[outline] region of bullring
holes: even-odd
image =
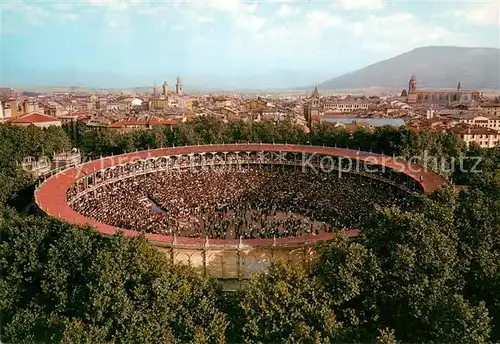
[[[102,235],[111,235],[122,230],[125,236],[136,236],[139,231],[120,228],[85,216],[71,208],[73,203],[97,193],[104,186],[142,176],[173,170],[195,170],[216,165],[227,166],[252,166],[257,169],[264,165],[284,169],[318,168],[338,171],[342,169],[342,164],[335,166],[326,158],[333,157],[340,161],[344,159],[385,168],[390,172],[371,175],[361,170],[349,170],[347,173],[393,185],[408,193],[417,192],[431,193],[448,182],[438,174],[423,170],[420,166],[383,155],[339,148],[297,145],[259,144],[227,144],[163,148],[108,157],[87,162],[58,173],[45,180],[37,189],[35,195],[36,204],[46,213],[73,224],[94,226]],[[314,234],[296,236],[264,238],[238,238],[212,239],[207,236],[198,238],[152,233],[145,233],[146,238],[169,256],[173,261],[190,265],[202,274],[228,280],[243,280],[266,267],[272,258],[281,257],[294,264],[308,265],[312,258],[314,244],[331,239],[334,234],[325,232]],[[347,236],[356,236],[359,232],[354,228],[344,228]]]

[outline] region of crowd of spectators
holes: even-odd
[[[385,207],[394,205],[407,206],[411,203],[409,194],[395,186],[361,175],[345,173],[340,176],[336,173],[317,173],[288,166],[247,166],[236,169],[229,164],[207,169],[185,169],[157,172],[125,179],[103,186],[74,202],[71,207],[85,216],[107,224],[122,228],[155,233],[193,237],[225,239],[244,238],[264,238],[298,236],[328,232],[337,229],[349,229],[354,227],[368,216],[376,204]]]

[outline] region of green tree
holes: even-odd
[[[324,286],[329,298],[334,305],[339,320],[345,324],[346,342],[355,340],[363,342],[371,341],[377,329],[378,310],[372,292],[379,287],[378,281],[382,278],[382,272],[375,257],[370,250],[361,243],[354,241],[338,232],[334,239],[318,247],[318,260],[314,270],[314,273]]]
[[[493,325],[492,340],[500,341],[500,283],[500,193],[500,178],[494,178],[490,175],[484,177],[485,184],[481,183],[471,185],[460,193],[459,204],[456,210],[455,219],[456,226],[459,230],[462,256],[467,269],[464,275],[466,282],[465,296],[476,302],[484,301],[489,310],[490,314],[494,318]]]
[[[109,238],[102,237],[98,232],[88,229],[76,228],[53,219],[33,218],[20,219],[15,216],[6,216],[0,225],[1,236],[0,249],[0,313],[2,325],[1,342],[13,343],[50,342],[79,340],[103,342],[132,343],[164,343],[174,337],[175,342],[225,343],[226,316],[216,308],[220,288],[214,281],[201,278],[187,267],[172,265],[163,254],[141,237],[127,239],[120,235]]]
[[[332,308],[333,304],[319,281],[311,277],[303,270],[299,268],[292,268],[281,259],[272,263],[267,272],[254,276],[251,280],[241,303],[244,315],[243,336],[247,342],[258,343],[330,343],[341,337],[343,329],[342,324],[338,322]]]
[[[33,182],[32,178],[22,170],[21,164],[24,158],[31,156],[38,158],[42,156],[51,156],[57,152],[67,151],[71,149],[71,143],[65,132],[61,128],[51,127],[47,129],[43,129],[33,126],[21,127],[6,125],[0,125],[0,207],[2,207],[7,201],[15,196],[17,192],[26,187]]]
[[[462,298],[464,279],[462,273],[464,269],[460,255],[460,243],[458,233],[454,226],[455,197],[452,190],[444,190],[432,197],[420,196],[416,203],[418,207],[412,211],[401,211],[397,209],[387,209],[376,214],[364,229],[365,244],[377,257],[384,276],[378,281],[380,287],[374,291],[380,317],[379,328],[389,327],[394,329],[399,340],[423,342],[431,341],[442,342],[485,342],[488,338],[490,329],[488,312],[482,303],[472,303]],[[448,312],[455,312],[451,319]]]
[[[379,331],[380,333],[376,340],[376,344],[398,344],[398,342],[395,337],[394,331],[389,329],[384,329]]]

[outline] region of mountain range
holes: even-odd
[[[393,89],[399,89],[407,88],[411,75],[415,75],[417,80],[417,88],[455,88],[460,81],[463,88],[484,89],[500,89],[500,49],[492,48],[474,48],[443,46],[433,46],[431,47],[422,47],[373,64],[358,70],[325,81],[319,85],[320,89],[330,90],[339,89],[361,89],[375,86]]]
[[[65,88],[92,89],[96,90],[103,89],[123,90],[146,89],[152,90],[155,84],[159,89],[165,80],[168,84],[170,89],[174,90],[176,81],[178,75],[171,73],[159,73],[155,75],[147,75],[121,74],[109,72],[89,73],[79,69],[60,71],[33,71],[23,79],[17,74],[9,75],[8,69],[2,76],[2,84],[13,88],[33,91]],[[180,74],[185,92],[191,93],[207,91],[266,90],[272,89],[276,90],[290,88],[299,85],[313,84],[315,80],[324,79],[325,71],[294,70],[277,70],[267,73],[259,72],[248,74],[242,76],[238,75],[196,74]],[[340,75],[339,71],[332,74]]]
[[[338,71],[277,70],[269,73],[250,73],[245,76],[201,74],[191,75],[181,75],[185,91],[189,93],[232,91],[238,92],[245,91],[297,91],[311,89],[318,83],[320,90],[335,91],[376,89],[377,91],[384,90],[399,91],[407,87],[410,76],[415,75],[417,79],[417,88],[455,88],[460,81],[463,88],[470,88],[486,90],[500,90],[500,49],[492,48],[475,48],[444,46],[431,46],[418,48],[349,73],[342,74]],[[161,73],[157,75],[148,75],[118,74],[109,72],[93,73],[75,69],[62,71],[31,71],[26,79],[20,79],[17,73],[10,74],[7,68],[0,81],[3,85],[19,89],[40,92],[56,89],[78,89],[93,90],[112,89],[116,91],[124,90],[131,91],[152,89],[155,83],[160,89],[163,81],[167,81],[170,88],[174,88],[177,75]]]

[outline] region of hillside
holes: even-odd
[[[175,86],[175,82],[178,74],[170,73],[151,75],[122,74],[110,72],[93,72],[77,69],[53,71],[34,71],[29,74],[21,74],[6,68],[0,72],[2,85],[19,89],[32,91],[76,88],[89,90],[104,89],[111,90],[132,89],[149,87],[146,92],[150,92],[156,83],[160,88],[163,81],[167,81],[172,90]],[[325,74],[330,76],[341,74],[332,70],[327,71],[317,70],[275,70],[275,71],[255,73],[251,72],[238,75],[228,73],[224,75],[191,73],[180,73],[185,91],[189,93],[205,92],[223,90],[267,90],[284,89],[302,84],[312,84],[314,80],[321,80]]]
[[[411,75],[417,75],[417,88],[454,88],[460,80],[463,88],[490,89],[500,89],[500,49],[490,48],[471,48],[435,46],[418,48],[386,60],[381,61],[361,69],[326,81],[318,86],[325,90],[342,89],[358,89],[376,86],[395,89],[408,88],[408,81]]]

